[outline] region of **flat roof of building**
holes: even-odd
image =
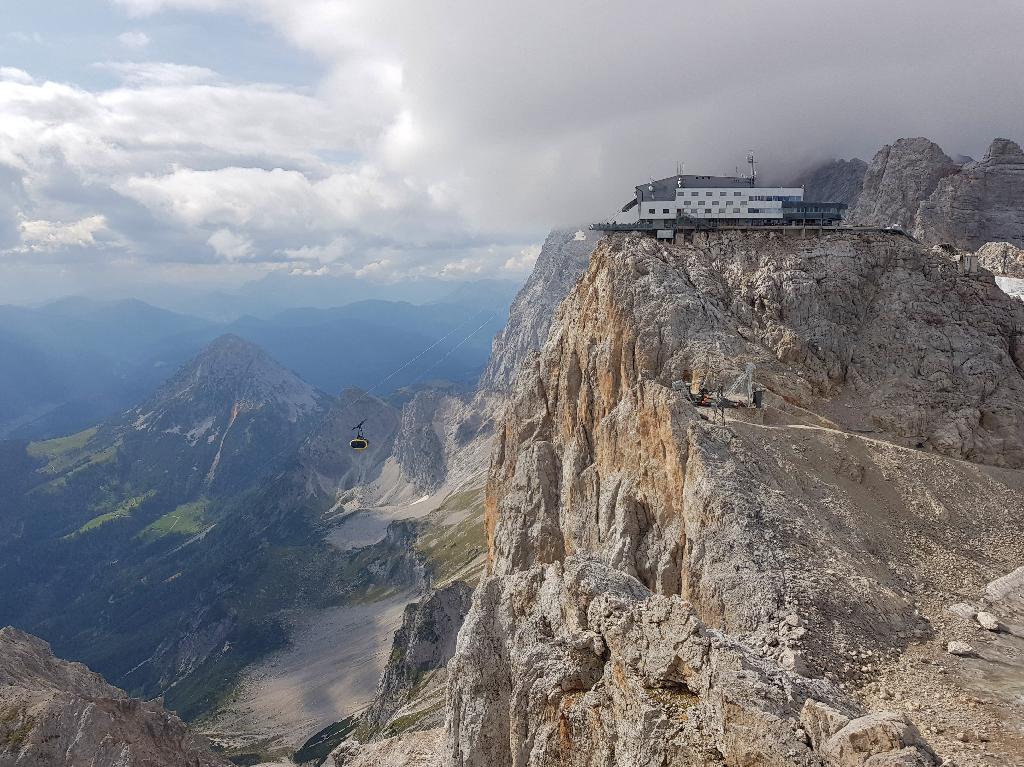
[[[676,175],[635,186],[636,191],[641,195],[640,199],[645,201],[649,200],[654,201],[675,199],[676,189],[681,188],[751,188],[750,179],[741,177],[689,175],[683,175]]]

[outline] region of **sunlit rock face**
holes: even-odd
[[[190,733],[180,719],[156,701],[147,702],[132,698],[80,664],[67,662],[54,657],[47,642],[9,627],[0,630],[0,765],[44,767],[91,765],[121,765],[125,767],[226,767],[229,763],[212,754],[201,741]]]
[[[987,273],[961,274],[956,264],[901,234],[859,232],[806,238],[770,233],[711,233],[674,246],[636,235],[606,237],[555,317],[540,355],[520,371],[492,453],[487,502],[489,573],[478,587],[450,666],[446,729],[438,760],[449,765],[934,765],[940,761],[913,722],[876,699],[854,698],[849,691],[865,683],[908,684],[898,659],[923,647],[946,654],[934,625],[960,589],[976,589],[1017,566],[1015,519],[1022,513],[1020,473],[991,467],[1024,465],[1024,428],[1015,414],[1024,388],[1024,308],[1001,292]],[[689,403],[686,384],[710,376],[726,382],[753,362],[768,405],[760,412],[738,411],[723,424]],[[935,673],[913,683],[925,697],[949,683]],[[974,532],[986,540],[980,558]]]

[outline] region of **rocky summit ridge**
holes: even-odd
[[[493,447],[486,503],[489,560],[449,665],[445,727],[335,752],[336,765],[445,764],[453,767],[599,765],[886,767],[1015,764],[1024,750],[1020,721],[1024,653],[1019,519],[1024,512],[1024,436],[1018,413],[1024,386],[1024,307],[998,290],[990,273],[965,274],[951,260],[898,233],[846,232],[804,239],[771,233],[710,233],[674,246],[637,235],[607,236],[555,316],[545,346],[521,369]],[[724,422],[693,406],[684,391],[693,380],[731,381],[750,362],[765,393],[764,409],[728,411]]]
[[[206,745],[190,733],[178,717],[164,709],[159,702],[146,702],[131,698],[82,665],[56,659],[45,641],[8,627],[0,630],[0,766],[45,767],[92,765],[117,765],[121,767],[223,767],[229,764],[209,751]]]

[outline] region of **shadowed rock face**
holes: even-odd
[[[929,197],[942,179],[957,172],[961,167],[945,154],[938,145],[925,138],[901,138],[891,145],[884,146],[874,157],[865,172],[862,189],[848,215],[848,222],[858,225],[883,227],[895,224],[909,231],[914,227],[915,216],[922,201]]]
[[[41,767],[100,765],[121,765],[125,767],[222,767],[230,764],[208,751],[203,743],[192,735],[181,721],[157,702],[146,702],[131,698],[82,665],[54,658],[47,642],[9,627],[0,630],[0,765],[36,766]]]
[[[518,294],[511,308],[508,324],[494,340],[490,362],[480,380],[479,389],[508,393],[517,370],[530,352],[535,351],[543,345],[556,309],[586,268],[589,258],[599,239],[599,235],[586,229],[552,230],[545,241],[531,275]]]
[[[857,233],[802,240],[768,234],[715,233],[681,247],[638,236],[607,237],[557,314],[539,358],[520,373],[493,451],[487,499],[489,574],[478,587],[451,663],[443,760],[454,767],[580,765],[872,765],[935,765],[939,760],[906,715],[860,704],[847,690],[878,678],[905,653],[942,642],[935,629],[945,601],[962,589],[979,588],[1018,565],[1022,474],[980,464],[1024,465],[1024,433],[1016,415],[1024,390],[1023,309],[997,289],[988,275],[960,275],[953,265],[903,236]],[[769,404],[763,413],[738,412],[729,424],[712,424],[676,384],[709,374],[727,380],[754,361]],[[937,701],[943,681],[936,673],[914,692]]]
[[[470,606],[472,590],[465,582],[456,581],[446,587],[431,592],[420,601],[407,606],[401,627],[395,634],[391,653],[380,682],[375,699],[361,717],[361,723],[371,736],[382,732],[393,718],[437,672],[443,673],[455,650],[456,637]],[[415,729],[434,727],[443,722],[444,712],[435,708],[426,715],[415,717]]]
[[[837,159],[829,160],[802,174],[786,186],[804,186],[804,199],[812,201],[838,202],[853,206],[861,190],[868,167],[867,163],[860,159],[855,158],[850,160]]]
[[[998,138],[993,141],[981,162],[966,164],[960,172],[943,178],[929,197],[921,201],[915,223],[915,235],[928,244],[949,243],[964,249],[976,249],[990,241],[1005,241],[1017,246],[1024,246],[1024,154],[1018,144],[1007,139]]]

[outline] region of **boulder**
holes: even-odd
[[[971,645],[962,641],[950,641],[947,645],[947,652],[953,655],[963,657],[968,657],[974,655],[975,651]]]

